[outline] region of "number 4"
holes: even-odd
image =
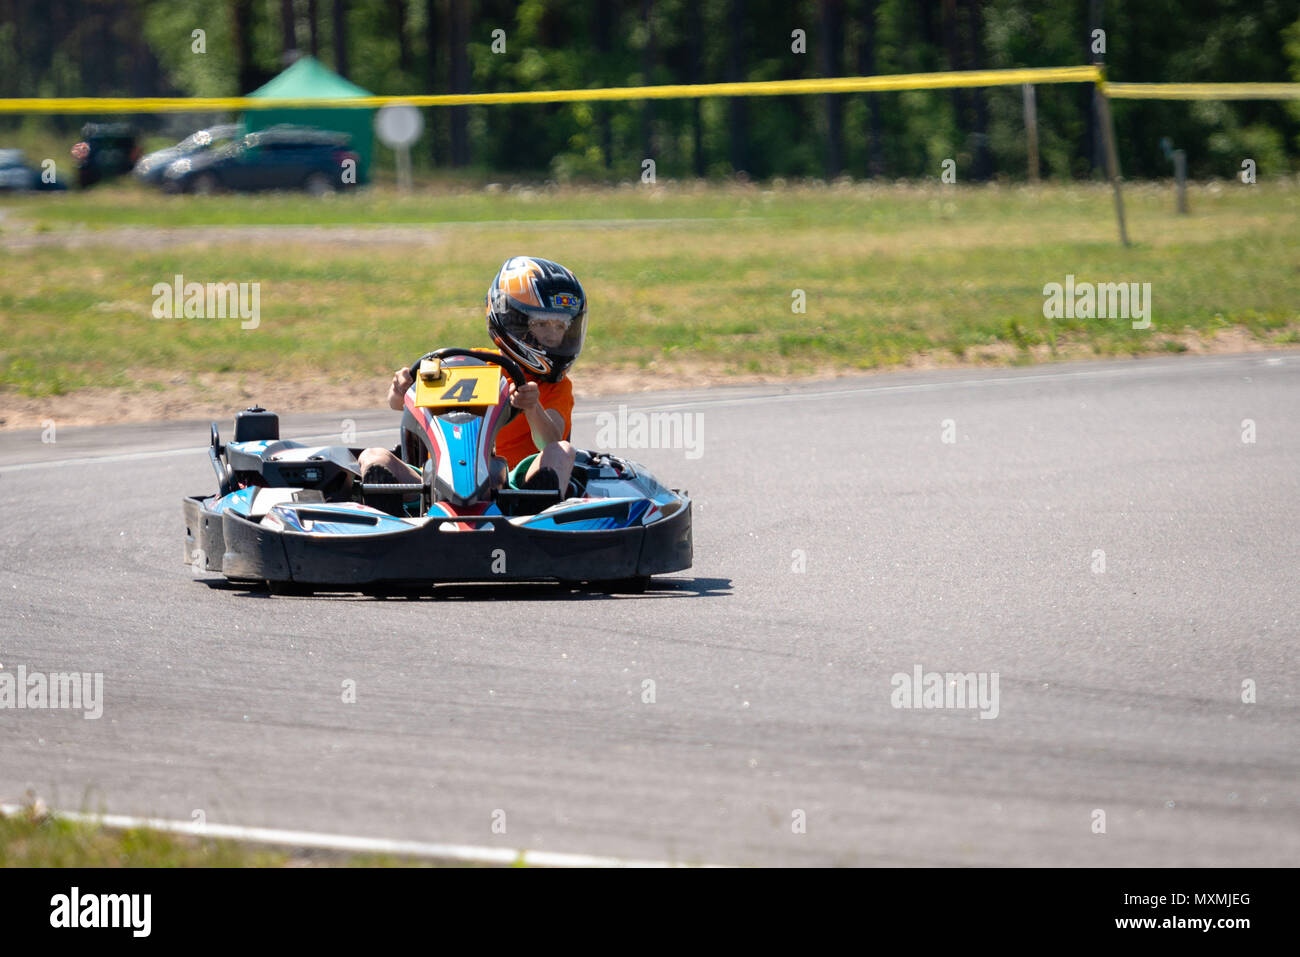
[[[441,399],[464,403],[474,401],[476,381],[473,377],[460,380],[439,398]]]

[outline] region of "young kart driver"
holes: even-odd
[[[518,363],[527,380],[521,388],[511,382],[511,404],[522,412],[499,430],[495,445],[497,472],[495,484],[528,489],[568,489],[575,453],[569,441],[572,429],[573,389],[567,373],[581,351],[585,337],[587,302],[582,286],[572,272],[560,264],[540,258],[517,256],[506,260],[488,289],[486,308],[487,331],[502,354]],[[359,457],[363,483],[372,484],[421,482],[421,473],[386,449],[365,449]],[[412,370],[406,366],[394,372],[388,392],[388,405],[401,411],[405,394],[413,382]]]

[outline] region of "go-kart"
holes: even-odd
[[[510,403],[510,381],[522,386],[524,374],[510,358],[491,351],[445,348],[425,354],[410,365],[415,379],[405,395],[396,454],[419,474],[420,482],[363,484],[357,448],[309,445],[279,438],[279,417],[257,406],[236,414],[233,439],[224,445],[213,422],[208,453],[217,481],[217,494],[184,497],[185,561],[198,571],[218,572],[233,581],[283,586],[284,591],[362,590],[379,585],[426,585],[441,582],[556,580],[633,592],[643,590],[653,575],[687,569],[692,563],[691,501],[685,492],[663,487],[642,465],[602,452],[579,450],[568,490],[501,488],[492,453],[497,432],[517,411]]]

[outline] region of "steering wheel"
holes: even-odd
[[[458,348],[443,348],[426,353],[409,365],[413,379],[417,378],[420,363],[426,359],[440,359],[460,356],[476,358],[499,366],[519,388],[527,382],[522,371],[516,362],[503,354],[481,350]]]
[[[522,371],[516,362],[503,354],[488,351],[452,347],[435,350],[424,354],[409,365],[414,383],[418,376],[419,364],[426,359],[441,359],[461,356],[479,359],[499,366],[517,387],[522,387],[527,381]],[[511,404],[507,404],[506,423],[511,421],[522,411]],[[405,449],[407,439],[403,438],[399,444],[403,450],[401,454],[404,460],[406,456]]]
[[[523,386],[527,381],[519,365],[513,360],[503,354],[482,350],[458,348],[453,347],[435,350],[421,356],[410,365],[413,382],[418,376],[419,365],[423,360],[436,358],[440,359],[461,356],[476,358],[499,366],[518,388]],[[508,404],[506,422],[512,421],[522,411],[512,404]]]

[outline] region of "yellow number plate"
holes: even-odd
[[[498,404],[501,374],[501,368],[495,365],[471,366],[436,366],[431,360],[425,360],[416,375],[416,405],[420,407],[454,406],[459,407],[490,407]]]

